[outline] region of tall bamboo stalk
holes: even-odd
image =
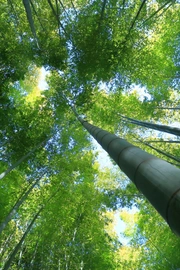
[[[85,121],[80,117],[73,108],[75,114],[80,122],[84,127],[97,141],[107,152],[111,157],[119,166],[120,168],[131,180],[150,202],[161,215],[169,225],[173,232],[180,236],[180,170],[167,162],[152,155],[147,153],[139,148],[131,144],[125,140],[118,137]]]

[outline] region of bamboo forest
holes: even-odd
[[[0,269],[5,270],[131,270],[180,270],[180,89],[180,0],[0,0],[0,171]]]

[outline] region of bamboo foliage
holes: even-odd
[[[150,1],[142,0],[93,1],[81,0],[8,0],[1,2],[0,35],[0,151],[0,231],[0,269],[92,269],[131,270],[148,269],[152,270],[178,268],[180,261],[178,251],[180,247],[179,239],[171,232],[166,223],[179,235],[179,170],[159,158],[165,155],[168,161],[175,160],[178,167],[179,158],[178,139],[172,136],[179,136],[179,129],[169,127],[168,123],[179,122],[177,105],[179,101],[178,85],[179,77],[179,1],[159,0]],[[127,239],[133,238],[129,244],[122,245],[121,240],[116,233],[114,225],[116,214],[126,207],[120,216],[127,224],[124,234]],[[98,141],[123,171],[107,162],[97,154],[86,128]],[[169,133],[166,137],[159,133],[157,137],[149,137],[151,128]],[[96,127],[81,119],[78,115],[87,116],[88,120],[98,126],[103,126],[105,130]],[[46,90],[42,90],[42,77],[47,74]],[[147,132],[139,128],[134,128],[133,124],[149,128]],[[80,126],[74,115],[74,113],[86,129]],[[131,219],[131,208],[137,210]],[[137,142],[135,131],[142,140]],[[154,124],[148,123],[147,119],[154,119]],[[118,133],[125,140],[113,135]],[[151,153],[157,152],[157,157],[144,151]],[[158,127],[155,123],[166,123]],[[123,116],[120,122],[118,112]],[[156,208],[162,216],[156,213]],[[147,203],[146,198],[152,203]],[[76,106],[78,113],[74,110]],[[47,199],[53,196],[52,200]]]

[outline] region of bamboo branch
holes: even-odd
[[[172,1],[170,0],[167,1],[167,2],[163,4],[160,8],[151,15],[150,14],[149,18],[148,18],[142,23],[144,24],[152,18],[162,10],[167,4],[171,3],[168,7],[168,8],[172,5]]]
[[[51,2],[51,0],[47,0],[50,7],[57,21],[59,26],[63,29],[64,33],[67,35],[66,31],[64,27],[60,21],[58,16]]]
[[[142,9],[145,4],[146,0],[143,0],[140,7],[139,8],[139,9],[134,19],[128,32],[127,36],[129,36],[129,35],[135,24],[137,20]]]

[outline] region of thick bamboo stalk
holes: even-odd
[[[131,144],[125,140],[118,137],[104,130],[90,124],[76,115],[81,123],[87,130],[108,153],[119,166],[124,173],[128,176],[137,187],[144,195],[167,222],[174,233],[180,236],[180,170],[167,162],[147,153],[139,148]]]

